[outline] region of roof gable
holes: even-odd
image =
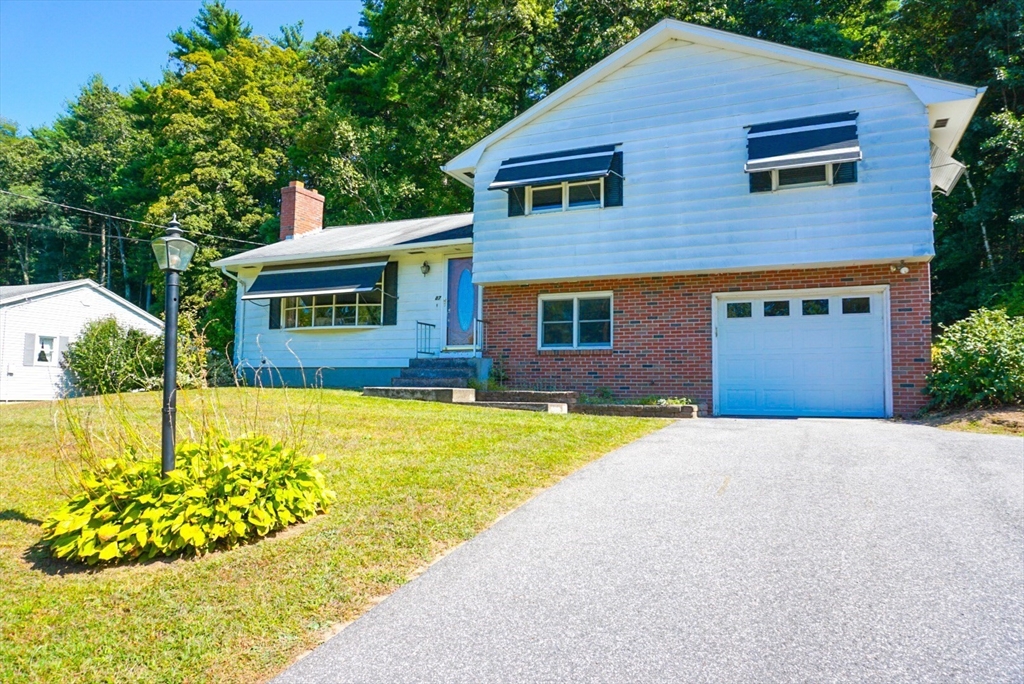
[[[985,89],[950,82],[834,57],[671,19],[665,19],[561,87],[527,110],[449,161],[442,169],[465,184],[473,187],[473,177],[466,172],[473,172],[483,153],[489,146],[531,123],[633,61],[671,40],[679,40],[872,79],[907,86],[926,106],[937,105],[938,116],[951,119],[949,126],[933,137],[933,142],[950,153],[956,148]]]
[[[101,286],[91,279],[80,279],[76,280],[17,286],[0,286],[0,307],[18,304],[42,297],[47,297],[66,293],[85,288],[93,291],[127,309],[136,315],[159,327],[163,328],[163,321],[123,298]]]

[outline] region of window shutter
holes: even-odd
[[[611,173],[605,177],[604,186],[604,207],[623,206],[623,152],[616,152],[613,156],[611,167]]]
[[[508,190],[508,217],[521,216],[525,214],[525,201],[526,187],[513,187]]]
[[[857,182],[857,162],[845,162],[847,163],[835,164],[833,167],[833,184],[840,184],[853,183]]]
[[[269,305],[269,329],[281,329],[281,308],[282,298],[271,298]]]
[[[397,286],[398,266],[398,262],[388,262],[384,271],[383,296],[383,325],[397,325],[397,304],[398,290]]]
[[[62,362],[65,353],[69,345],[69,337],[65,336],[60,336],[58,340],[57,358],[58,362]]]
[[[36,335],[33,333],[25,333],[24,338],[24,347],[23,366],[33,366],[35,362],[35,355]]]

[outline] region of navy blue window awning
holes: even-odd
[[[840,113],[753,125],[748,130],[748,159],[744,170],[751,173],[776,169],[798,168],[833,163],[860,161],[862,156],[857,133],[857,112]]]
[[[241,299],[246,300],[372,291],[376,289],[382,278],[386,262],[363,264],[342,267],[301,270],[273,271],[260,274]]]
[[[511,158],[503,161],[493,182],[487,188],[493,190],[558,183],[563,181],[596,179],[605,177],[612,173],[612,163],[617,145],[612,144],[543,154]]]

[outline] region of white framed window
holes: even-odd
[[[541,295],[538,299],[538,349],[550,349],[611,348],[613,339],[613,298],[611,292],[589,292],[585,293]]]
[[[820,186],[830,186],[857,182],[857,162],[844,162],[805,167],[782,169],[775,169],[749,173],[750,193],[773,192],[784,189]]]
[[[575,182],[566,181],[549,185],[527,186],[525,214],[556,212],[592,208],[602,208],[604,204],[604,179],[598,179]]]
[[[56,365],[58,361],[56,354],[56,337],[46,336],[37,336],[35,363],[39,365]]]
[[[373,291],[327,295],[312,295],[283,298],[281,304],[281,327],[287,329],[327,328],[350,327],[378,327],[383,325],[383,303],[384,275]]]

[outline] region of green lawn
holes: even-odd
[[[328,515],[255,544],[202,558],[90,571],[49,561],[37,548],[40,521],[66,498],[58,476],[54,407],[44,404],[0,406],[0,682],[151,682],[261,681],[280,671],[297,655],[320,642],[338,624],[354,619],[440,555],[488,526],[498,517],[587,462],[664,425],[664,421],[503,411],[464,406],[372,399],[341,391],[262,391],[229,389],[181,393],[179,433],[200,415],[219,415],[237,430],[258,411],[260,430],[277,437],[296,434],[295,418],[308,418],[307,435],[327,457],[320,466],[339,499]],[[142,393],[127,400],[142,431],[153,436],[159,419],[159,395]],[[107,414],[99,409],[92,412],[92,426],[102,427]],[[78,400],[80,408],[96,400]]]

